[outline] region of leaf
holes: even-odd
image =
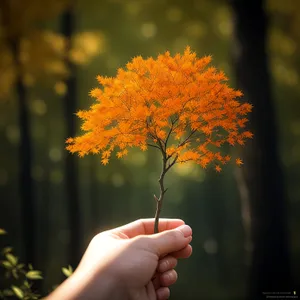
[[[7,233],[4,229],[0,228],[0,235],[6,235]]]
[[[14,249],[11,247],[6,247],[4,248],[3,248],[2,252],[4,255],[12,251]]]
[[[25,264],[21,263],[22,264],[18,264],[17,267],[19,270],[20,270],[24,268]]]
[[[17,265],[18,260],[19,259],[10,253],[9,253],[5,255],[8,261],[13,265]]]
[[[62,270],[63,274],[67,277],[70,277],[72,275],[73,271],[72,267],[69,265],[68,268],[63,267]]]
[[[41,275],[41,273],[42,272],[33,270],[28,272],[27,271],[26,276],[27,278],[33,280],[39,280],[44,278]]]
[[[24,287],[25,287],[29,289],[30,289],[31,286],[30,283],[26,280],[25,279],[23,283]]]
[[[79,137],[67,139],[67,149],[72,153],[78,153],[80,157],[90,154],[100,154],[103,166],[108,164],[111,152],[116,151],[117,158],[122,158],[130,148],[137,147],[143,150],[147,149],[146,145],[153,146],[161,150],[163,155],[173,155],[177,157],[174,163],[181,163],[193,161],[204,168],[210,164],[227,162],[223,155],[213,155],[224,143],[243,145],[246,138],[252,138],[252,133],[243,131],[244,125],[247,121],[246,115],[252,110],[252,105],[245,103],[240,103],[237,99],[241,96],[241,92],[231,88],[224,82],[228,80],[223,72],[209,66],[212,57],[197,58],[190,48],[186,47],[183,55],[176,54],[173,58],[168,51],[154,59],[143,59],[140,55],[127,64],[126,68],[118,70],[116,77],[97,76],[98,83],[104,88],[94,88],[90,95],[98,101],[91,106],[89,110],[79,111],[76,115],[84,121],[81,127],[85,133]],[[175,150],[171,152],[167,143],[172,140],[176,142],[171,147]],[[199,144],[197,148],[193,146],[195,138]],[[218,166],[215,171],[220,172],[222,167]],[[211,151],[209,146],[215,146]],[[197,99],[202,99],[200,104]]]
[[[1,262],[4,267],[8,269],[12,268],[14,266],[8,261],[3,261]]]
[[[16,269],[12,269],[12,274],[15,279],[18,279],[19,277]]]
[[[19,299],[23,299],[24,298],[24,294],[22,290],[18,287],[13,285],[12,288],[12,290]]]

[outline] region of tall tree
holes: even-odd
[[[15,91],[15,96],[17,100],[18,108],[18,117],[20,133],[19,150],[19,195],[21,204],[22,224],[23,233],[22,231],[24,250],[24,262],[35,264],[35,243],[36,239],[35,220],[35,205],[32,172],[31,173],[32,163],[32,141],[30,131],[30,120],[27,98],[27,93],[26,88],[23,82],[24,68],[20,56],[20,51],[22,36],[23,38],[21,31],[15,29],[13,25],[15,21],[13,18],[14,7],[15,3],[8,0],[3,0],[0,7],[1,19],[1,24],[5,38],[6,44],[10,50],[16,75],[14,83]]]
[[[246,166],[241,171],[247,192],[240,195],[249,199],[252,253],[249,277],[249,299],[265,299],[262,292],[279,291],[288,291],[291,286],[291,280],[289,260],[288,238],[286,212],[286,200],[284,188],[284,180],[278,150],[278,136],[273,99],[272,100],[270,77],[266,48],[267,34],[267,16],[264,8],[265,0],[249,0],[245,1],[235,0],[230,0],[234,18],[234,36],[233,63],[237,85],[243,92],[246,101],[254,104],[254,109],[250,117],[251,130],[255,133],[253,141],[246,146],[243,155]]]
[[[69,216],[69,228],[70,232],[69,255],[70,264],[74,267],[77,265],[81,256],[81,223],[80,216],[81,216],[79,203],[78,174],[78,167],[77,158],[69,154],[66,154],[65,165],[65,173],[66,193]],[[63,100],[66,129],[66,133],[67,137],[74,136],[76,133],[76,123],[74,113],[77,109],[76,76],[76,70],[75,66],[70,59],[70,55],[66,55],[66,62],[70,74],[66,81],[67,91]],[[64,13],[62,17],[62,33],[68,40],[67,52],[70,52],[72,46],[71,43],[75,28],[75,23],[74,6],[72,5],[69,10]]]

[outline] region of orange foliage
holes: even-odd
[[[216,171],[221,172],[220,164],[224,164],[231,160],[230,156],[222,154],[219,149],[224,143],[244,145],[245,139],[253,137],[252,133],[244,130],[247,120],[246,116],[252,109],[252,104],[239,102],[238,98],[242,96],[241,92],[229,87],[226,82],[227,78],[223,72],[208,66],[211,60],[210,56],[199,58],[187,47],[183,55],[177,54],[173,57],[167,52],[157,57],[157,59],[136,57],[126,65],[126,69],[119,69],[116,76],[111,78],[100,76],[96,77],[99,83],[103,88],[96,88],[91,91],[90,95],[96,99],[96,103],[87,111],[80,111],[76,114],[83,120],[82,129],[86,133],[78,137],[67,139],[67,149],[73,153],[78,152],[81,157],[89,153],[101,154],[103,164],[107,164],[113,151],[120,158],[126,155],[130,147],[138,147],[144,152],[149,146],[159,149],[169,166],[177,162],[193,161],[205,168],[210,163],[216,163]],[[242,161],[237,158],[236,163],[241,166]]]

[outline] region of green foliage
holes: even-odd
[[[84,108],[92,105],[85,93],[95,84],[95,76],[100,72],[108,76],[115,76],[115,70],[136,55],[153,56],[168,49],[173,53],[182,51],[187,43],[201,55],[212,54],[216,67],[223,68],[232,80],[231,60],[233,23],[229,1],[193,0],[180,1],[120,0],[87,1],[79,0],[76,10],[76,32],[98,32],[103,35],[104,47],[91,63],[76,70],[78,106]],[[25,73],[33,76],[34,85],[29,87],[28,103],[33,141],[34,159],[31,172],[35,180],[35,210],[39,212],[37,224],[40,233],[37,240],[39,253],[43,253],[44,258],[39,267],[46,271],[43,287],[48,291],[57,282],[57,276],[69,253],[68,239],[71,230],[66,217],[69,205],[66,200],[64,171],[65,161],[64,143],[66,126],[60,96],[66,89],[59,63],[64,53],[66,40],[59,31],[58,23],[42,21],[41,26],[34,31],[36,23],[30,21],[31,27],[19,26],[20,18],[12,18],[18,28],[25,29],[23,48],[26,68]],[[167,185],[175,187],[169,190],[165,209],[169,217],[181,217],[198,231],[193,243],[193,256],[180,267],[180,279],[172,289],[172,299],[194,299],[199,291],[199,281],[202,285],[200,298],[215,300],[243,299],[247,268],[245,263],[248,250],[243,247],[244,233],[241,223],[241,205],[233,171],[229,170],[217,177],[190,165],[176,167],[167,179]],[[273,91],[280,132],[280,146],[289,198],[289,220],[292,267],[296,278],[300,278],[300,187],[299,183],[300,171],[300,29],[300,17],[299,0],[266,0],[266,7],[269,18],[268,52]],[[104,173],[96,155],[79,162],[78,174],[80,178],[80,218],[83,222],[81,234],[86,241],[98,230],[116,226],[140,217],[148,217],[155,208],[155,203],[148,200],[156,190],[157,181],[156,174],[160,167],[155,153],[141,153],[137,151],[122,161],[113,161]],[[20,127],[17,122],[18,103],[3,98],[15,75],[12,61],[7,56],[9,52],[4,43],[1,49],[0,64],[3,71],[0,75],[0,133],[1,137],[0,188],[1,199],[7,199],[0,208],[1,227],[20,217],[20,203],[15,189],[19,174],[17,154]],[[61,0],[50,1],[30,0],[15,1],[7,0],[12,3],[21,5],[26,8],[19,11],[27,20],[45,20],[44,14],[58,16],[58,10],[50,7]],[[40,10],[34,17],[25,16],[33,9]],[[19,231],[15,231],[14,243],[20,240]],[[82,35],[80,39],[87,47],[91,45]],[[72,57],[81,60],[79,53],[72,51]],[[25,84],[30,85],[32,81],[26,74]],[[42,9],[35,5],[29,5],[29,1],[39,3]],[[77,47],[76,37],[72,46]],[[190,286],[187,294],[185,286]],[[14,93],[16,89],[8,89]]]
[[[2,259],[0,263],[5,271],[5,277],[8,281],[13,283],[10,287],[0,291],[0,299],[6,299],[14,296],[20,299],[39,299],[40,295],[32,290],[33,280],[38,280],[42,279],[41,272],[33,269],[31,265],[26,266],[25,264],[19,262],[19,257],[15,256],[11,247],[5,247],[1,252]]]
[[[5,235],[6,233],[6,231],[4,229],[0,228],[0,235]]]
[[[35,270],[31,264],[26,265],[22,263],[19,263],[19,258],[13,254],[13,248],[9,247],[2,248],[1,255],[0,265],[5,271],[4,275],[10,287],[0,291],[0,299],[7,299],[11,297],[16,297],[20,299],[28,300],[41,299],[41,295],[33,290],[33,281],[43,279],[41,271]],[[67,277],[70,277],[73,273],[73,269],[70,265],[67,267],[63,267],[62,270],[63,274]],[[5,230],[1,229],[1,234],[6,234]]]
[[[69,264],[68,268],[63,267],[62,270],[63,274],[67,277],[70,277],[73,273],[73,269]]]

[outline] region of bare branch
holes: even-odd
[[[160,150],[159,146],[151,144],[148,143],[147,146],[159,149]]]
[[[179,144],[178,147],[180,147],[187,143],[190,138],[197,130],[196,128],[194,131],[193,129],[186,139]]]
[[[166,166],[166,172],[175,164],[178,158],[178,155],[177,155],[172,162],[172,163],[169,164],[167,168]]]

